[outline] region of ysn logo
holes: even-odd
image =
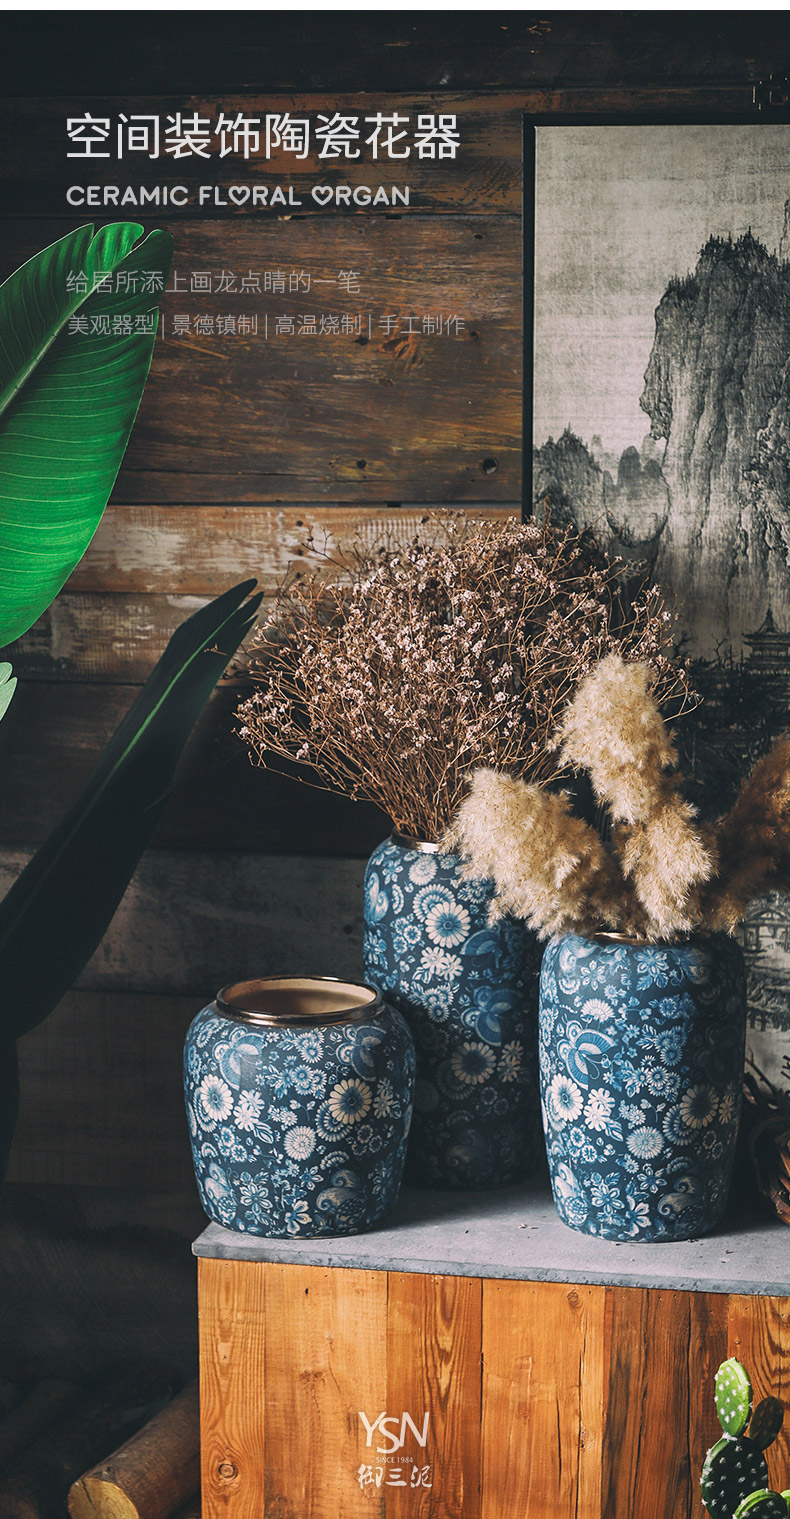
[[[377,1445],[376,1449],[378,1454],[392,1454],[404,1447],[407,1429],[409,1426],[417,1442],[422,1448],[426,1448],[429,1423],[429,1411],[424,1412],[421,1430],[408,1412],[402,1413],[399,1420],[397,1415],[388,1415],[384,1412],[380,1413],[372,1423],[365,1414],[359,1410],[359,1416],[366,1430],[366,1446],[370,1447],[377,1431],[389,1441],[390,1445]]]

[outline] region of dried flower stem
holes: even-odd
[[[276,769],[277,759],[297,765],[311,784],[378,803],[402,832],[435,840],[445,831],[463,796],[469,769],[482,764],[542,783],[560,775],[562,763],[546,743],[579,680],[613,649],[651,663],[661,695],[681,709],[690,700],[686,676],[670,660],[671,619],[656,588],[647,588],[624,614],[619,595],[618,566],[606,561],[586,536],[535,522],[501,524],[450,512],[427,517],[421,533],[404,546],[389,542],[372,551],[360,541],[312,575],[292,575],[278,591],[272,615],[259,635],[251,675],[258,689],[239,709],[240,732],[260,764]]]

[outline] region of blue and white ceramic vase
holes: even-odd
[[[417,1049],[417,1088],[405,1179],[416,1186],[476,1190],[501,1186],[521,1180],[542,1161],[537,1061],[537,992],[540,952],[536,936],[522,922],[506,917],[489,925],[488,912],[494,887],[489,883],[462,878],[458,857],[439,853],[435,845],[394,835],[375,850],[367,866],[364,890],[364,975],[406,1016]]]
[[[399,1194],[412,1109],[415,1072],[414,1042],[402,1016],[371,987],[321,978],[267,978],[228,986],[194,1018],[186,1038],[184,1061],[185,1094],[194,1166],[202,1206],[210,1219],[230,1229],[270,1237],[310,1237],[355,1234],[372,1228],[391,1210]]]
[[[740,1115],[746,1022],[745,970],[740,946],[723,935],[672,945],[649,945],[602,935],[594,940],[572,935],[552,941],[545,950],[540,983],[540,1074],[546,1142],[555,1203],[561,1219],[572,1228],[613,1241],[681,1241],[713,1230],[726,1206]]]

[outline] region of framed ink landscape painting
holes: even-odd
[[[712,812],[723,810],[743,771],[790,722],[790,124],[739,119],[697,122],[549,118],[525,122],[526,247],[525,318],[525,505],[531,510],[550,508],[553,520],[591,528],[607,549],[647,569],[675,601],[683,640],[703,703],[686,731],[684,760]],[[790,1088],[790,897],[775,892],[756,903],[742,934],[749,968],[749,1046],[754,1061],[772,1079]]]

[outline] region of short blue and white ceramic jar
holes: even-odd
[[[227,987],[195,1017],[187,1034],[184,1059],[185,1097],[195,1172],[202,1205],[211,1220],[231,1229],[272,1238],[352,1235],[372,1228],[392,1209],[399,1193],[412,1110],[415,1073],[414,1043],[404,1018],[371,987],[322,978],[286,977],[240,982]]]
[[[546,1143],[555,1203],[561,1219],[572,1228],[610,1240],[633,1241],[685,1240],[713,1230],[725,1208],[734,1158],[741,1101],[746,1022],[745,973],[742,952],[735,941],[721,935],[673,945],[638,943],[606,935],[591,940],[572,935],[549,942],[543,957],[540,1000],[540,1073]]]
[[[396,835],[376,848],[367,866],[364,891],[364,973],[405,1016],[414,1036],[417,1052],[417,1088],[405,1179],[416,1186],[455,1189],[480,1189],[504,1186],[522,1179],[543,1162],[537,1063],[537,996],[541,949],[533,932],[523,923],[507,916],[489,924],[493,883],[463,877],[458,856],[438,852],[436,845]]]

